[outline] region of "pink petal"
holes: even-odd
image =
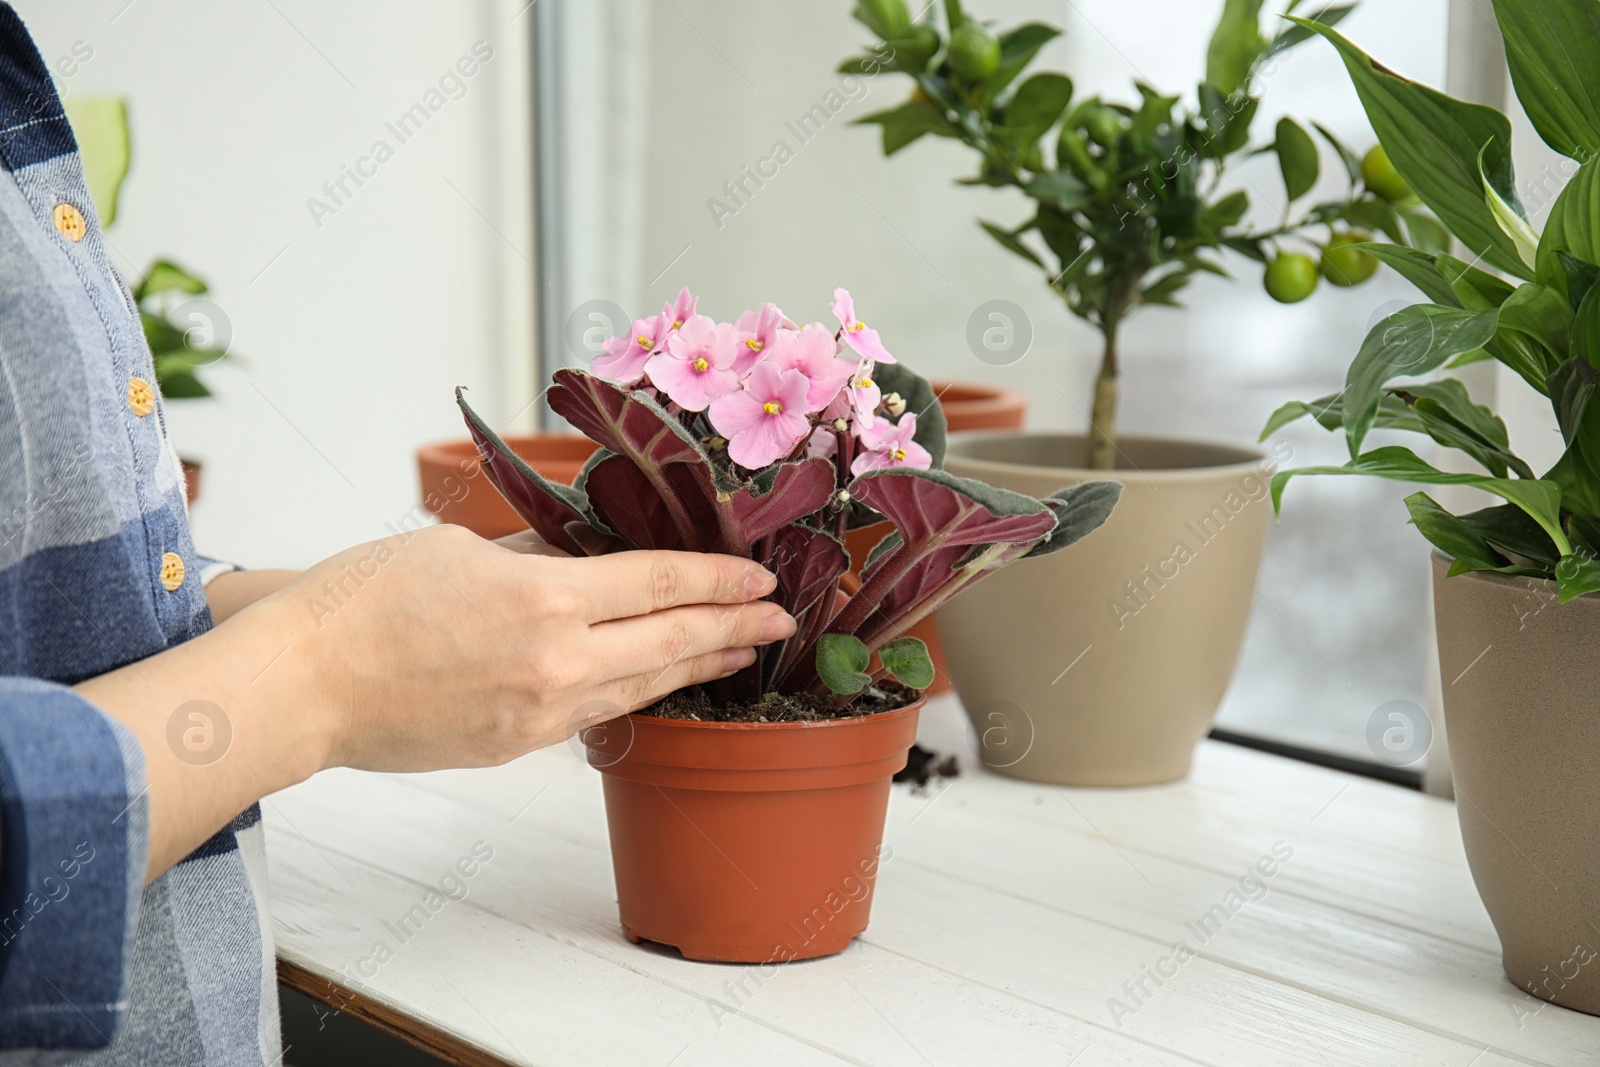
[[[763,412],[764,416],[743,432],[730,439],[729,455],[736,463],[748,469],[760,469],[786,456],[808,434],[809,422],[802,416],[792,416],[788,414],[770,415]]]
[[[835,289],[831,310],[843,326],[847,328],[856,321],[853,299],[849,291],[841,287]]]
[[[730,439],[745,432],[765,415],[761,402],[746,390],[726,394],[713,400],[709,406],[708,414],[712,424],[719,434]]]
[[[858,476],[868,471],[888,468],[894,465],[885,452],[867,451],[858,454],[853,461],[851,467],[851,475]]]

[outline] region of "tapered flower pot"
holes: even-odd
[[[1271,513],[1268,459],[1252,449],[1150,438],[1125,438],[1120,441],[1122,498],[1106,524],[1068,552],[1044,557],[988,576],[938,612],[950,675],[979,736],[981,760],[992,770],[1020,778],[1077,786],[1136,786],[1182,779],[1230,683],[1244,638]],[[1082,469],[1083,437],[1063,435],[978,434],[952,440],[945,464],[951,473],[1041,497],[1067,485],[1106,478],[1107,472]]]
[[[601,771],[623,933],[632,941],[647,940],[673,946],[689,959],[750,963],[783,962],[838,953],[867,926],[877,871],[883,860],[882,836],[892,775],[904,767],[923,700],[902,709],[859,718],[810,723],[710,723],[632,715],[583,731],[589,763]]]
[[[480,471],[478,449],[471,440],[459,440],[425,446],[417,451],[423,506],[443,522],[462,526],[487,539],[494,539],[525,531],[528,527]],[[552,481],[571,485],[587,460],[599,446],[585,436],[574,434],[541,433],[504,438],[509,447],[537,472]]]
[[[1453,783],[1466,854],[1476,885],[1502,942],[1504,971],[1513,983],[1537,997],[1590,1014],[1600,1014],[1600,777],[1600,595],[1590,595],[1559,606],[1554,582],[1482,572],[1445,578],[1450,559],[1433,553],[1435,613]]]

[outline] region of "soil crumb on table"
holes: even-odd
[[[663,718],[710,722],[749,723],[809,722],[858,718],[902,708],[913,702],[921,694],[894,682],[886,680],[867,689],[850,704],[841,708],[834,708],[830,699],[807,694],[787,694],[769,693],[757,700],[715,705],[704,688],[697,686],[675,692],[639,714]]]
[[[909,751],[906,767],[894,775],[893,781],[897,783],[910,782],[914,793],[925,793],[933,779],[953,779],[959,775],[959,767],[955,754],[942,756],[919,745],[914,745]]]

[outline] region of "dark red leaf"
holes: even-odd
[[[570,487],[558,485],[543,478],[514,453],[494,431],[487,426],[465,401],[462,389],[457,388],[456,395],[471,434],[478,447],[486,476],[518,514],[549,544],[575,555],[588,554],[580,543],[568,530],[569,525],[579,523],[587,526],[583,495]]]

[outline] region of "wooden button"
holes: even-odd
[[[87,229],[85,220],[81,212],[73,204],[63,202],[56,205],[53,211],[53,221],[58,231],[69,240],[75,243],[82,239]]]
[[[148,415],[153,411],[155,404],[155,394],[151,384],[142,378],[134,377],[129,380],[127,391],[127,401],[128,405],[135,415],[142,418]]]
[[[185,576],[185,565],[182,558],[176,553],[168,552],[162,555],[160,577],[162,586],[169,592],[175,591],[182,586]]]

